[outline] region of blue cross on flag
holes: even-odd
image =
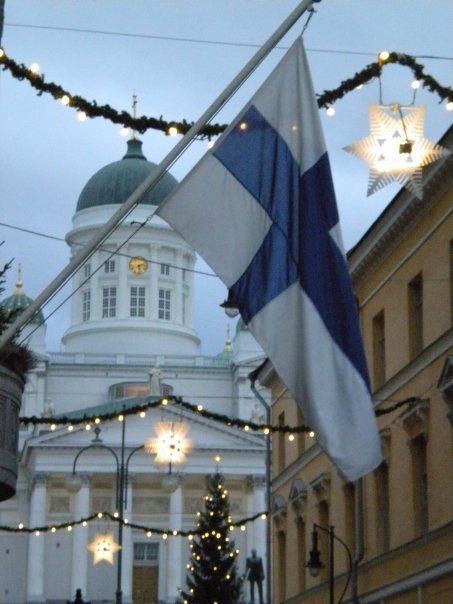
[[[215,144],[160,207],[157,213],[182,235],[208,263],[231,291],[243,318],[299,406],[305,420],[315,431],[319,443],[347,479],[355,480],[377,467],[381,461],[380,447],[371,400],[368,374],[348,270],[343,251],[333,184],[317,106],[303,44],[299,37],[251,100]]]

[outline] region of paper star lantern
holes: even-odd
[[[370,165],[370,170],[367,194],[368,196],[394,181],[411,191],[418,198],[422,199],[422,167],[427,165],[445,156],[449,155],[450,151],[423,137],[425,107],[403,107],[396,105],[389,107],[370,105],[370,134],[351,145],[344,147],[346,151],[358,157]]]
[[[183,462],[187,452],[190,447],[190,441],[186,438],[187,426],[182,422],[171,423],[165,422],[161,422],[156,425],[156,430],[157,436],[149,441],[145,445],[145,451],[152,454],[156,454],[156,463],[172,464]]]
[[[98,534],[88,546],[88,550],[93,553],[93,563],[95,566],[98,562],[105,561],[113,565],[114,562],[113,555],[122,548],[114,541],[113,534],[109,533],[110,534]]]

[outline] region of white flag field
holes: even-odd
[[[333,184],[315,96],[303,44],[299,38],[253,97],[212,148],[188,174],[157,211],[206,261],[230,290],[244,320],[300,408],[304,420],[315,432],[320,445],[347,479],[355,480],[377,467],[381,461],[380,446],[370,392],[369,380],[349,273],[343,250]]]

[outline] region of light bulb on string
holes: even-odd
[[[34,62],[29,67],[30,72],[34,74],[34,75],[38,75],[40,70],[40,67],[38,63]]]
[[[420,88],[421,82],[418,80],[413,80],[411,84],[411,88],[414,90],[416,90]]]
[[[172,137],[173,137],[177,136],[179,132],[177,127],[175,126],[170,126],[168,129],[168,135]]]
[[[82,111],[78,111],[77,114],[77,119],[79,122],[83,122],[87,120],[88,118],[86,112]]]
[[[61,104],[65,106],[69,105],[70,101],[70,97],[66,94],[62,96],[60,100]]]
[[[453,111],[453,101],[448,101],[445,106],[447,111]]]
[[[128,127],[124,126],[119,130],[119,132],[120,136],[125,137],[127,137],[128,136],[130,131]]]
[[[333,106],[329,106],[326,110],[326,112],[327,116],[331,117],[335,115],[335,110]]]

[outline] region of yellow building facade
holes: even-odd
[[[324,568],[314,578],[305,566],[312,546],[312,530],[314,522],[324,527],[334,526],[335,534],[346,543],[353,557],[352,576],[343,602],[359,602],[363,604],[446,604],[453,601],[453,331],[452,327],[453,311],[453,160],[448,158],[432,165],[424,173],[424,200],[415,199],[406,189],[399,193],[348,255],[372,386],[376,413],[412,396],[416,400],[377,418],[384,460],[379,468],[357,483],[346,483],[318,445],[314,434],[303,434],[292,437],[279,433],[273,437],[272,448],[272,604],[329,603],[329,538],[320,530],[319,547]],[[304,419],[269,363],[260,370],[259,381],[272,390],[272,420],[274,424],[299,425]],[[335,602],[339,601],[350,571],[345,548],[337,541],[334,547],[335,581]],[[439,143],[449,148],[453,147],[453,133],[451,129]]]

